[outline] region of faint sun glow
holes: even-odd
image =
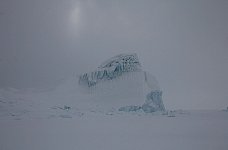
[[[79,3],[77,3],[76,7],[71,11],[69,20],[70,22],[70,29],[71,33],[73,32],[74,34],[78,34],[80,28],[81,20],[81,11]]]
[[[80,21],[80,9],[81,8],[77,7],[72,11],[71,17],[72,23],[75,23],[73,24],[78,25]]]

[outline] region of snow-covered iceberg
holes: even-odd
[[[120,108],[119,110],[125,111],[130,110],[128,111],[136,110],[131,108],[143,109],[142,110],[148,113],[158,111],[164,111],[165,109],[164,105],[162,101],[162,92],[160,89],[158,82],[154,76],[149,73],[142,70],[142,67],[139,61],[137,54],[133,53],[134,54],[121,54],[116,56],[109,59],[103,63],[93,71],[88,73],[85,73],[79,76],[79,84],[85,92],[89,93],[93,98],[93,102],[97,103],[97,105],[109,106],[113,108]],[[134,106],[136,107],[129,107]]]
[[[95,85],[101,81],[104,80],[110,80],[122,75],[122,74],[126,72],[141,71],[141,66],[139,62],[138,58],[136,54],[122,54],[115,56],[101,64],[97,69],[98,70],[88,73],[86,73],[80,76],[79,83],[81,84],[85,84],[89,87]]]

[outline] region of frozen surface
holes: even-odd
[[[72,81],[65,83],[66,85],[52,91],[37,91],[29,90],[21,91],[14,89],[0,90],[0,150],[64,150],[62,149],[71,150],[137,150],[142,149],[171,150],[227,150],[228,144],[228,112],[219,110],[207,111],[188,111],[180,110],[161,113],[146,113],[138,109],[140,107],[130,106],[122,109],[128,109],[128,112],[114,109],[105,109],[102,107],[77,107],[84,104],[79,100],[83,98],[72,94],[73,88],[70,88]]]
[[[29,118],[18,120],[10,118],[0,120],[0,150],[61,150],[65,149],[70,150],[119,150],[137,150],[142,149],[171,150],[213,150],[217,149],[222,150],[227,150],[228,144],[228,112],[210,111],[192,111],[187,114],[178,115],[171,118],[166,116],[139,114],[117,114],[87,113],[81,117],[77,115],[70,117],[66,116],[57,118],[33,119]]]

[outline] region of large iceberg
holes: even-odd
[[[162,92],[160,89],[158,82],[154,76],[149,73],[142,70],[142,67],[139,61],[137,54],[133,53],[134,54],[121,54],[111,58],[103,63],[98,67],[94,71],[80,75],[79,80],[79,84],[85,92],[89,93],[93,98],[93,102],[97,103],[97,105],[101,105],[114,108],[121,108],[118,110],[125,111],[134,111],[133,107],[134,108],[141,109],[147,113],[158,111],[164,111],[165,109],[164,105],[162,101]]]

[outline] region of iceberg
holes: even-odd
[[[79,84],[85,92],[89,93],[92,97],[93,101],[97,105],[107,107],[118,108],[119,111],[136,111],[142,109],[145,113],[150,113],[158,111],[166,111],[162,99],[162,92],[160,89],[158,82],[154,76],[147,72],[143,70],[140,62],[136,53],[129,53],[127,54],[120,54],[111,58],[104,62],[100,65],[93,71],[79,75]]]

